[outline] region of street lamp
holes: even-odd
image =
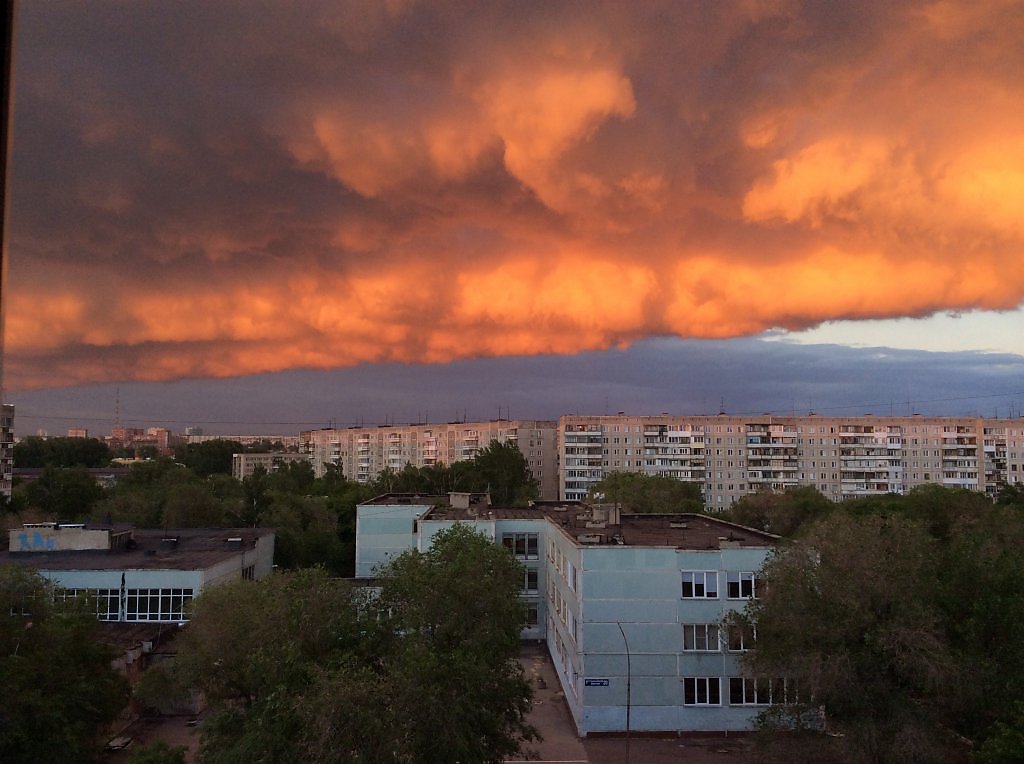
[[[631,674],[630,651],[627,639],[621,622],[615,621],[622,636],[626,652],[627,668],[626,697],[626,728],[627,750],[627,764],[629,760],[630,756],[631,718]]]

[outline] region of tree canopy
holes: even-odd
[[[48,581],[23,568],[1,567],[0,572],[0,689],[0,761],[48,764],[55,761],[89,761],[98,750],[99,736],[104,725],[111,723],[127,701],[127,688],[124,680],[109,667],[114,652],[98,640],[94,605],[87,600],[61,599]]]
[[[24,438],[13,446],[14,466],[20,468],[67,467],[102,467],[110,463],[111,451],[103,441],[93,438],[61,437],[46,438],[34,436]]]
[[[763,590],[743,616],[756,631],[756,647],[744,655],[747,672],[754,677],[783,678],[800,692],[801,703],[777,703],[762,717],[767,729],[822,726],[834,735],[775,738],[787,745],[795,740],[821,747],[809,757],[825,761],[829,755],[842,761],[905,762],[950,760],[969,747],[994,749],[988,739],[1011,740],[1022,718],[1015,710],[1024,697],[1024,596],[1018,582],[1024,579],[1024,506],[994,504],[975,494],[929,486],[904,496],[875,497],[839,505],[824,518],[807,524],[765,564]]]
[[[527,614],[517,598],[522,569],[507,551],[465,526],[456,526],[437,534],[428,552],[408,551],[380,571],[380,591],[375,594],[329,577],[320,568],[280,574],[259,582],[238,582],[211,589],[195,600],[192,620],[181,641],[173,678],[177,685],[203,689],[213,710],[202,730],[201,762],[498,762],[515,753],[536,734],[525,722],[531,692],[516,658],[519,634]]]
[[[647,474],[642,472],[612,472],[591,488],[588,497],[591,501],[614,503],[619,505],[623,511],[631,513],[702,513],[704,506],[699,484],[683,482],[668,476]]]

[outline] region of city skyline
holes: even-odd
[[[1014,3],[812,4],[596,4],[583,16],[570,4],[531,6],[312,3],[301,13],[273,3],[257,15],[233,4],[126,6],[23,3],[18,20],[5,379],[19,434],[112,422],[117,397],[122,419],[162,424],[242,424],[277,432],[284,425],[491,418],[504,408],[514,417],[547,418],[565,413],[799,411],[871,405],[945,414],[1020,410],[1024,373],[1024,228],[1024,86],[1019,79],[1024,12]]]

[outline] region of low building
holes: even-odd
[[[14,565],[32,569],[58,586],[65,597],[88,593],[96,599],[97,616],[101,621],[130,623],[149,622],[177,623],[186,620],[186,604],[208,587],[239,579],[260,579],[270,574],[273,567],[274,533],[272,529],[186,529],[168,530],[138,529],[130,526],[80,523],[67,524],[34,522],[9,531],[9,549],[0,559],[0,565]]]
[[[638,732],[723,732],[748,730],[770,697],[763,682],[743,675],[739,658],[751,644],[752,635],[729,629],[726,616],[757,596],[760,569],[778,537],[703,515],[619,515],[617,509],[572,502],[539,502],[526,509],[493,508],[483,495],[420,496],[392,494],[374,499],[357,507],[356,574],[367,578],[404,549],[428,549],[435,532],[454,523],[467,523],[509,549],[524,566],[522,595],[530,616],[522,637],[546,641],[579,735]]]

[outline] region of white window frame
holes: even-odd
[[[524,560],[535,560],[539,559],[539,534],[528,532],[513,532],[502,534],[501,542],[504,547],[510,550],[517,559]]]
[[[683,652],[721,652],[721,627],[715,623],[700,623],[698,624],[682,624]]]
[[[726,574],[726,593],[727,599],[746,599],[757,598],[758,583],[759,583],[756,573],[749,571],[728,571]]]
[[[721,677],[683,677],[683,706],[721,706]]]
[[[682,578],[682,599],[718,599],[718,571],[707,571],[686,570],[681,572]],[[687,595],[687,585],[691,592]]]

